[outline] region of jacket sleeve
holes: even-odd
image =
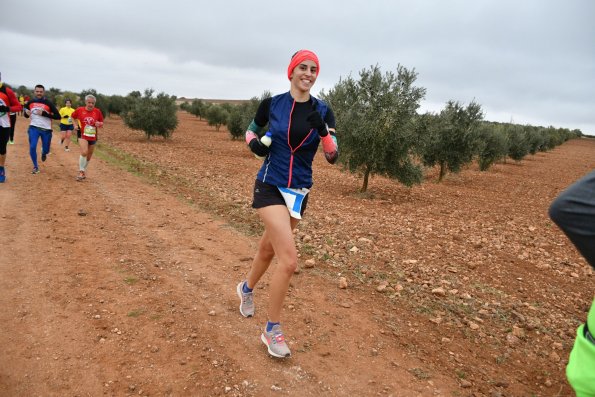
[[[48,104],[50,108],[51,112],[51,119],[58,120],[62,119],[61,118],[59,111],[53,103],[48,101]]]
[[[9,101],[9,108],[11,113],[14,113],[19,112],[22,110],[22,106],[19,101],[14,92],[10,88],[8,91],[7,89],[7,94]]]
[[[30,101],[27,101],[23,107],[23,110],[28,109],[26,110],[30,110]],[[24,117],[26,118],[30,118],[30,114],[26,113],[28,112],[23,112]]]

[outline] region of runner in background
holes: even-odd
[[[11,128],[14,132],[14,125],[11,121],[10,112],[19,112],[22,108],[13,90],[8,86],[3,83],[0,75],[0,183],[4,183],[6,179],[5,163],[7,154],[7,145],[9,141],[11,133]]]
[[[551,205],[549,211],[550,217],[561,229],[584,257],[589,265],[595,269],[595,171],[593,171],[572,185],[558,196]],[[566,373],[569,382],[573,388],[577,397],[595,397],[595,298],[592,303],[585,323],[578,327],[575,342],[569,357]]]
[[[88,165],[92,157],[97,139],[97,130],[103,126],[104,119],[101,111],[95,107],[96,99],[92,94],[85,97],[85,106],[77,108],[71,115],[72,119],[79,121],[80,127],[77,131],[77,137],[80,148],[79,169],[79,173],[77,177],[77,181],[83,181],[86,177],[86,173]]]
[[[263,100],[260,104],[254,119],[246,132],[246,141],[253,153],[266,159],[256,177],[252,207],[256,208],[265,228],[246,280],[240,282],[235,289],[240,299],[240,313],[246,317],[252,317],[254,312],[253,289],[268,269],[273,258],[277,256],[277,265],[270,282],[267,322],[261,335],[261,340],[267,347],[269,354],[275,357],[289,357],[291,353],[281,327],[281,311],[291,278],[297,266],[297,253],[293,232],[305,211],[312,183],[312,162],[321,142],[327,161],[334,164],[338,155],[337,143],[334,136],[335,120],[332,110],[325,102],[312,96],[310,91],[319,74],[320,68],[317,56],[312,51],[300,50],[292,56],[287,71],[290,87],[288,92]],[[259,137],[268,123],[273,142],[269,146],[262,144]]]
[[[65,99],[65,106],[60,109],[59,111],[61,118],[60,126],[61,136],[61,145],[64,145],[64,149],[66,152],[70,151],[69,146],[71,135],[74,128],[73,121],[71,115],[75,111],[72,107],[72,103],[70,99]]]
[[[59,112],[55,105],[44,96],[45,90],[43,85],[39,84],[34,87],[35,98],[28,101],[25,105],[25,117],[31,119],[28,131],[29,139],[29,149],[30,155],[33,165],[32,174],[38,174],[39,170],[37,158],[37,145],[40,138],[42,142],[42,153],[41,158],[42,162],[46,162],[47,156],[50,150],[52,135],[52,119],[59,120],[60,116]]]
[[[20,103],[22,108],[20,112],[18,112],[22,117],[23,113],[24,106],[26,102],[25,97],[21,94],[19,97],[19,103]]]

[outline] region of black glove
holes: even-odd
[[[41,116],[50,118],[51,117],[50,113],[46,112],[48,111],[43,110],[42,109]]]
[[[269,153],[270,152],[270,148],[261,143],[259,139],[258,138],[254,138],[250,141],[249,146],[252,152],[258,156],[262,157],[266,157]]]
[[[317,110],[315,110],[308,114],[307,119],[306,119],[309,124],[310,127],[316,129],[321,137],[326,137],[324,136],[328,135],[328,131],[326,127],[326,124]]]
[[[9,110],[10,110],[8,106],[4,105],[0,105],[0,112],[9,112]]]

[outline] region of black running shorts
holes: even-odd
[[[279,190],[276,186],[270,185],[260,181],[257,179],[254,186],[253,199],[252,207],[256,209],[265,207],[273,205],[281,205],[286,206],[285,201]],[[309,194],[304,198],[302,205],[300,213],[303,216],[305,212],[307,205]]]

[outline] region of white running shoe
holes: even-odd
[[[253,292],[245,293],[243,291],[243,286],[246,281],[243,281],[238,284],[236,289],[238,297],[240,298],[240,304],[239,309],[242,316],[247,317],[251,317],[254,315],[254,311]]]

